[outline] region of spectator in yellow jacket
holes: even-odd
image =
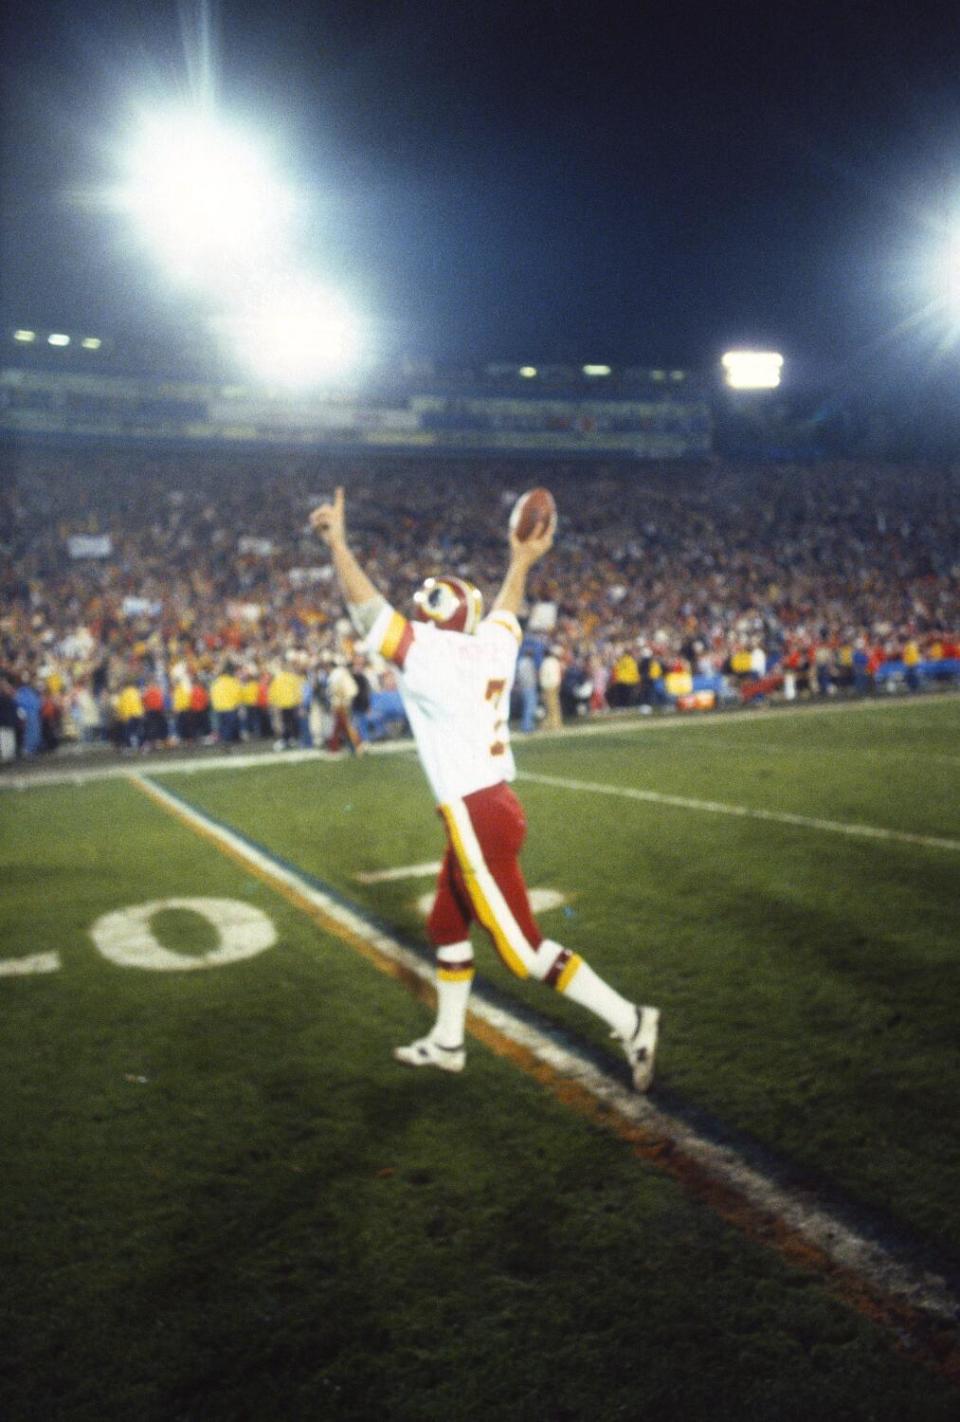
[[[213,681],[210,688],[211,707],[213,714],[215,735],[220,742],[226,744],[235,744],[239,739],[240,732],[239,713],[242,697],[242,688],[240,682],[235,675],[233,665],[228,661]]]
[[[293,748],[298,742],[299,716],[303,695],[303,680],[293,669],[277,664],[272,676],[269,689],[269,704],[279,716],[279,734],[275,744],[275,749]]]
[[[142,742],[144,723],[144,709],[142,696],[136,682],[131,679],[124,683],[116,703],[116,712],[121,731],[121,744],[128,749],[137,749]]]
[[[915,637],[911,636],[906,640],[902,653],[902,660],[905,670],[905,678],[908,688],[912,691],[920,690],[921,680],[920,665],[922,661],[922,656],[919,643]]]
[[[175,682],[172,693],[172,708],[174,716],[174,722],[177,739],[182,742],[189,742],[193,740],[195,735],[194,719],[191,706],[191,685],[188,679],[182,677]]]
[[[614,665],[607,694],[608,703],[612,707],[625,707],[635,705],[638,699],[640,682],[640,670],[636,659],[630,651],[625,649]]]
[[[246,739],[262,736],[258,707],[260,690],[258,677],[254,668],[250,667],[243,672],[241,679],[241,698],[239,711],[241,726],[241,736]]]

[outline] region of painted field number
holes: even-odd
[[[261,909],[233,899],[204,897],[180,897],[156,900],[110,912],[99,918],[91,927],[90,934],[98,951],[115,966],[152,971],[185,971],[218,968],[256,956],[277,943],[277,933],[273,922]],[[214,931],[216,944],[203,953],[189,955],[175,951],[163,944],[155,933],[152,920],[159,914],[169,910],[187,911],[199,915]],[[21,976],[58,971],[61,965],[60,956],[54,952],[0,960],[0,976]]]

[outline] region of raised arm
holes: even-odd
[[[503,583],[493,605],[493,610],[504,610],[517,615],[524,601],[527,577],[531,567],[547,553],[553,544],[556,526],[556,517],[546,527],[525,540],[519,540],[511,529],[510,536],[510,559]]]
[[[345,524],[344,489],[337,486],[332,503],[322,504],[310,514],[310,524],[320,535],[331,550],[333,565],[351,617],[358,631],[365,635],[385,600],[359,564],[347,543]]]

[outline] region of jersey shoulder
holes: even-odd
[[[518,647],[522,640],[522,631],[516,616],[512,613],[503,609],[495,609],[483,619],[478,628],[477,635],[485,637],[494,637],[501,638],[505,633],[510,636]]]
[[[389,604],[385,604],[378,615],[366,639],[366,646],[369,651],[376,653],[402,669],[414,640],[414,629],[410,621]]]

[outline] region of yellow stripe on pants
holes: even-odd
[[[516,921],[492,873],[487,865],[466,806],[462,800],[439,806],[447,830],[450,842],[462,872],[466,890],[479,922],[490,934],[503,961],[518,977],[529,977],[534,968],[534,952]]]

